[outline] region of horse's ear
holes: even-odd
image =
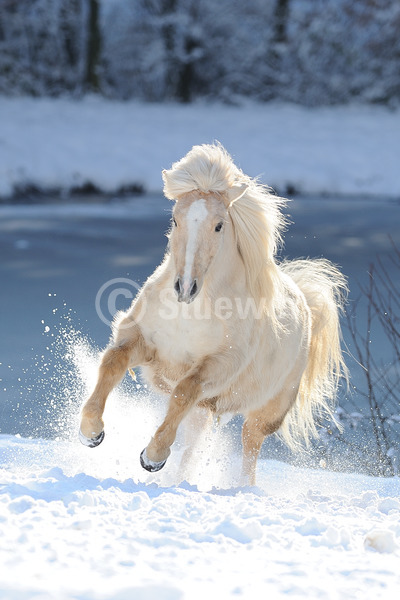
[[[177,201],[176,200],[176,199],[172,193],[171,192],[168,185],[168,172],[166,169],[162,170],[162,177],[164,185],[164,194],[168,199]]]
[[[241,198],[246,192],[247,191],[249,186],[247,184],[243,183],[242,184],[238,184],[233,186],[227,190],[228,203],[228,207],[229,207],[235,202]]]

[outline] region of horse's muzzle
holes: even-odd
[[[198,284],[197,279],[191,280],[183,280],[178,276],[175,282],[174,287],[179,302],[185,302],[188,304],[192,302],[199,293],[199,288]]]

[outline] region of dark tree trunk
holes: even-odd
[[[88,0],[89,4],[88,31],[86,69],[86,89],[90,91],[98,92],[100,88],[98,70],[101,48],[101,37],[99,23],[99,4],[98,0]]]
[[[178,34],[176,28],[177,26],[173,18],[167,19],[162,29],[162,35],[164,42],[166,53],[166,79],[168,91],[167,94],[177,100],[186,103],[191,101],[195,77],[193,63],[190,57],[191,52],[198,46],[198,42],[187,32],[184,40],[185,52],[188,56],[185,62],[176,56],[176,37]],[[164,0],[161,4],[161,15],[164,17],[171,17],[179,14],[179,4],[177,0]],[[186,9],[189,10],[193,19],[196,20],[196,5],[193,4]]]
[[[62,33],[65,52],[69,67],[75,68],[79,60],[79,50],[77,24],[79,22],[81,13],[81,3],[77,0],[72,0],[67,4],[61,4],[60,9],[60,22],[59,26]],[[67,18],[73,13],[74,17],[73,20]]]
[[[290,0],[277,0],[275,7],[274,18],[274,37],[273,35],[274,42],[281,43],[285,43],[287,40],[287,27],[289,10],[289,6]]]
[[[261,96],[265,101],[269,101],[275,97],[279,97],[279,89],[282,83],[282,66],[283,58],[287,45],[287,29],[289,18],[289,10],[290,0],[276,0],[272,17],[272,31],[266,53],[266,63],[269,69],[264,78]]]
[[[186,103],[190,102],[192,95],[193,86],[194,80],[194,73],[193,64],[191,61],[187,61],[184,65],[180,65],[180,69],[178,74],[177,89],[176,94],[179,101]],[[188,54],[196,48],[197,46],[196,42],[189,37],[186,40],[186,51]]]

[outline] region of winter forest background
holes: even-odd
[[[87,92],[97,92],[109,98],[189,102],[202,98],[233,102],[245,96],[259,101],[282,100],[309,106],[345,103],[354,100],[366,103],[398,104],[400,97],[400,3],[395,0],[191,0],[11,0],[0,0],[0,93],[9,95],[58,96],[64,94],[80,97]]]

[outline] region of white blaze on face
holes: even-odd
[[[187,229],[188,233],[183,280],[183,289],[184,293],[188,293],[191,282],[191,277],[195,253],[196,251],[196,243],[199,229],[201,224],[206,218],[208,214],[208,211],[206,207],[206,203],[204,199],[199,199],[192,203],[187,213],[186,217]]]

